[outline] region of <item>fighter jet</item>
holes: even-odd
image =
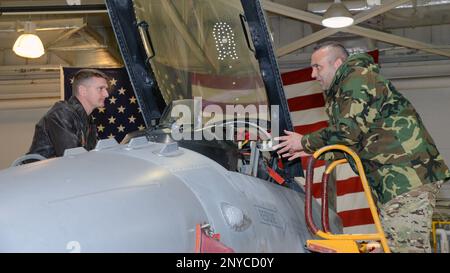
[[[107,0],[106,4],[117,41],[147,127],[143,130],[129,134],[120,144],[111,139],[99,141],[95,149],[89,152],[81,148],[66,150],[64,156],[11,167],[0,172],[0,208],[2,223],[0,227],[0,251],[5,252],[308,252],[304,243],[313,237],[306,227],[304,207],[305,197],[302,187],[295,182],[294,177],[303,175],[299,162],[282,166],[276,153],[271,150],[274,136],[292,128],[286,100],[264,13],[258,0]],[[330,210],[330,228],[335,233],[342,233],[342,227],[336,214]],[[313,205],[313,217],[317,220],[320,216],[319,206]]]

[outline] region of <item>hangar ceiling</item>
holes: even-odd
[[[321,40],[332,39],[344,42],[348,47],[363,50],[380,49],[380,58],[386,62],[400,62],[438,60],[449,60],[450,54],[450,0],[371,0],[343,1],[355,17],[356,25],[343,29],[327,29],[320,25],[321,17],[331,1],[327,0],[310,1],[306,0],[263,0],[263,5],[266,10],[274,38],[274,42],[277,54],[280,58],[280,64],[293,62],[297,65],[307,64],[310,55],[311,45]],[[22,71],[39,74],[43,71],[56,71],[60,65],[82,67],[113,67],[120,66],[122,62],[116,45],[103,0],[1,0],[0,5],[0,79],[13,78]],[[14,42],[23,30],[25,21],[33,21],[36,25],[36,29],[46,48],[46,54],[37,59],[28,59],[16,56],[11,50]]]

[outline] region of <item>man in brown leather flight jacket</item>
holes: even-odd
[[[109,96],[108,91],[108,87],[109,77],[100,71],[92,69],[83,69],[78,71],[74,77],[72,85],[73,95],[68,101],[59,101],[44,115],[36,125],[33,140],[28,154],[39,154],[46,158],[62,156],[67,148],[83,147],[87,150],[91,150],[95,147],[97,140],[97,131],[91,115],[93,110],[100,107],[104,107],[104,101]]]

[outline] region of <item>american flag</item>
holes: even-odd
[[[240,75],[231,74],[227,75],[206,74],[197,72],[192,72],[178,69],[158,63],[153,67],[159,87],[165,100],[170,101],[181,99],[191,99],[195,97],[201,97],[203,108],[211,104],[221,106],[224,110],[226,105],[266,105],[267,103],[263,80],[260,76],[250,72],[246,74]],[[173,97],[176,93],[179,97]]]
[[[110,77],[110,95],[105,101],[105,107],[95,110],[92,114],[97,127],[98,135],[98,139],[114,138],[120,143],[126,134],[138,130],[145,129],[145,124],[136,98],[129,79],[127,72],[125,68],[96,68]],[[63,92],[65,100],[69,99],[72,93],[72,87],[73,77],[80,68],[74,68],[62,68],[64,88]]]
[[[311,76],[312,68],[307,68],[282,74],[284,88],[290,111],[294,129],[298,133],[303,134],[307,134],[328,126],[328,118],[325,112],[325,102],[322,91],[318,83]],[[337,197],[336,206],[336,210],[342,221],[345,233],[371,233],[375,232],[375,227],[363,190],[361,182],[358,176],[354,173],[349,164],[344,164],[336,167],[336,193]],[[325,161],[318,161],[314,170],[314,182],[312,191],[314,198],[320,202],[322,173],[325,171]],[[378,62],[378,51],[373,51],[368,53]],[[307,158],[302,158],[303,169],[306,173]]]
[[[251,71],[244,73],[237,73],[238,71],[232,70],[228,75],[220,74],[210,74],[188,71],[171,67],[160,63],[154,63],[153,70],[157,80],[159,88],[165,101],[171,101],[187,99],[201,98],[201,104],[203,117],[202,121],[204,125],[208,122],[214,121],[231,120],[238,118],[232,113],[228,113],[227,106],[242,106],[243,108],[249,106],[254,106],[254,108],[248,108],[247,118],[251,119],[259,117],[267,121],[269,118],[267,112],[263,106],[267,106],[267,99],[263,80],[261,76],[255,72]],[[211,105],[218,106],[222,112],[220,113],[216,112],[212,113],[213,110],[207,108]],[[265,126],[268,122],[261,122],[260,125]],[[252,127],[249,131],[253,131]]]

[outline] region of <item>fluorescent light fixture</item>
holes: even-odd
[[[353,24],[354,20],[351,14],[345,6],[346,5],[342,4],[339,0],[336,0],[335,3],[331,4],[323,16],[322,25],[329,28],[341,28],[349,26]]]
[[[14,44],[13,51],[19,56],[27,58],[39,58],[45,53],[43,44],[39,37],[35,33],[34,35],[35,29],[35,25],[31,22],[25,22],[25,27],[24,34],[20,35]]]

